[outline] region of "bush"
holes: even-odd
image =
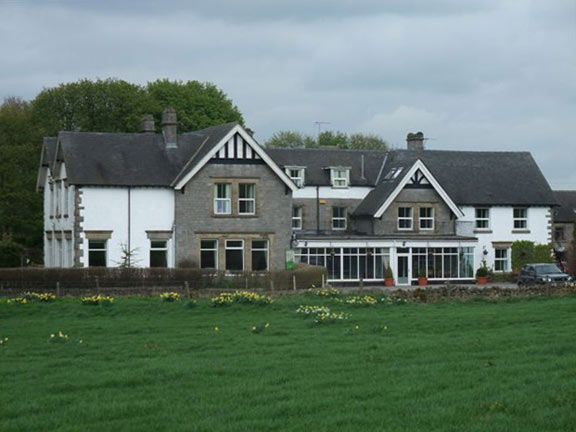
[[[23,247],[9,239],[0,239],[0,267],[19,267],[21,264],[21,257],[24,251]]]
[[[519,270],[526,264],[533,263],[553,263],[554,261],[552,252],[554,248],[549,244],[536,244],[530,241],[524,240],[520,241],[516,241],[512,243],[512,268],[514,273],[518,274]]]

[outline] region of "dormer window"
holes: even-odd
[[[286,173],[294,183],[296,186],[300,188],[304,186],[305,172],[305,168],[303,167],[286,167],[285,170]]]
[[[333,188],[348,188],[349,186],[350,171],[349,168],[337,167],[335,168],[331,168],[331,183]]]

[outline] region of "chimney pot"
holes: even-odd
[[[155,122],[154,118],[151,114],[147,114],[142,117],[141,124],[141,132],[144,133],[155,133]]]
[[[421,131],[416,133],[408,133],[407,138],[407,150],[412,151],[423,151],[424,149],[424,135]]]
[[[162,118],[162,130],[165,142],[167,148],[173,148],[177,147],[177,124],[178,124],[176,111],[172,108],[167,108],[163,111]]]

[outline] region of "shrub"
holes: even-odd
[[[115,300],[113,297],[106,296],[100,295],[94,295],[96,296],[82,297],[80,300],[83,305],[94,305],[92,306],[100,305],[107,306],[112,305]]]
[[[393,279],[394,277],[392,270],[390,266],[389,266],[385,268],[384,277],[386,279]]]
[[[512,264],[513,272],[517,274],[522,266],[531,263],[550,263],[554,262],[552,253],[553,249],[551,244],[536,244],[530,241],[523,240],[521,241],[516,241],[512,243]]]

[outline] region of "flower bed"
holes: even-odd
[[[234,303],[242,304],[263,305],[269,305],[272,301],[271,297],[253,292],[247,291],[236,291],[232,293],[223,293],[211,299],[213,306],[218,307],[224,306],[228,306]]]
[[[116,300],[112,297],[101,295],[94,295],[96,296],[82,297],[80,300],[83,305],[105,305],[105,306],[113,304],[113,302]]]

